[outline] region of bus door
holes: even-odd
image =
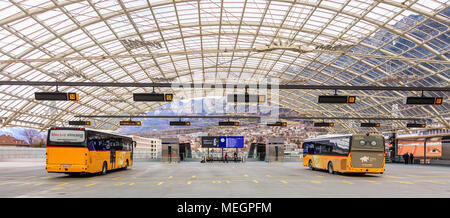
[[[110,161],[111,165],[114,169],[115,166],[116,158],[116,150],[113,146],[110,151]]]

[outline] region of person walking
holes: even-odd
[[[414,156],[412,152],[409,154],[410,164],[414,164]]]
[[[226,163],[228,163],[227,156],[228,158],[228,153],[226,151],[224,158]]]
[[[405,162],[405,164],[408,164],[409,160],[409,155],[407,151],[403,156],[403,158]]]
[[[234,152],[234,162],[237,162],[237,156],[238,156],[236,152]]]

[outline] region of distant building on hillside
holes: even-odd
[[[136,143],[136,147],[134,150],[136,153],[142,156],[143,155],[147,158],[154,159],[158,158],[158,154],[162,153],[161,152],[161,139],[152,138],[148,138],[132,135],[134,136],[131,136]]]
[[[13,135],[8,135],[4,134],[6,135],[0,135],[0,146],[18,146],[29,147],[29,144],[27,143],[23,140],[17,139],[12,136]]]

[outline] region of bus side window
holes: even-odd
[[[315,144],[313,143],[309,143],[308,146],[308,154],[315,154]]]
[[[89,139],[87,145],[88,143],[88,150],[91,151],[95,151],[95,143],[93,139]]]
[[[303,157],[304,157],[308,154],[310,154],[310,148],[311,144],[308,142],[304,142],[302,146],[303,148]]]

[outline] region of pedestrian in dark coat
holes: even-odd
[[[405,164],[408,164],[409,160],[409,154],[407,153],[406,152],[403,156],[403,158],[405,162]]]

